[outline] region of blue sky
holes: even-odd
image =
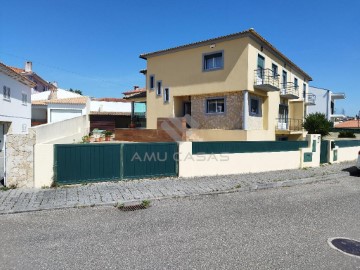
[[[120,97],[122,92],[136,85],[145,86],[145,77],[138,71],[146,67],[146,62],[139,58],[139,54],[189,43],[241,31],[252,27],[261,35],[313,77],[312,85],[346,93],[346,100],[335,103],[339,113],[344,108],[347,115],[356,115],[360,109],[360,87],[357,80],[360,76],[360,15],[360,0],[338,1],[295,1],[291,0],[265,1],[230,1],[192,0],[175,1],[105,0],[100,1],[86,0],[59,0],[55,1],[43,0],[2,1],[0,12],[0,61],[10,66],[23,67],[26,60],[33,61],[33,70],[48,81],[57,81],[61,88],[81,89],[85,95],[97,97]]]

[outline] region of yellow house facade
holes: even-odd
[[[147,97],[147,129],[158,129],[158,118],[178,118],[186,116],[187,124],[186,139],[191,140],[267,140],[283,139],[295,140],[302,139],[305,135],[301,126],[305,114],[306,106],[310,104],[307,99],[308,83],[312,78],[252,29],[242,32],[203,41],[155,52],[139,55],[147,61],[146,83]]]

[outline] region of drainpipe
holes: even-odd
[[[327,90],[327,95],[326,106],[327,104],[326,110],[326,114],[327,120],[331,120],[329,119],[331,118],[329,112],[329,108],[331,105],[330,101],[329,103],[330,94],[331,96],[330,90]]]
[[[246,130],[248,129],[248,114],[249,110],[248,97],[248,90],[244,90],[243,93],[243,129]]]
[[[132,101],[131,104],[131,122],[133,122],[134,114],[134,101]]]

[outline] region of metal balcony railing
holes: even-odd
[[[297,131],[302,131],[303,127],[303,120],[301,119],[282,118],[281,118],[277,118],[276,121],[276,125],[275,129],[278,130]]]
[[[273,70],[269,69],[256,69],[254,72],[254,85],[261,89],[265,91],[278,91],[280,88],[279,76],[278,74],[274,74]]]
[[[307,93],[305,99],[305,103],[308,105],[315,105],[316,103],[316,95],[311,93]]]
[[[286,83],[282,83],[280,93],[281,97],[287,98],[290,99],[295,99],[299,98],[299,86],[295,85],[293,82],[288,82]]]

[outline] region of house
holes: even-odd
[[[145,128],[146,126],[146,88],[139,88],[139,86],[134,86],[133,90],[130,90],[123,92],[124,98],[126,100],[130,102],[131,102],[131,121],[135,126],[136,127]]]
[[[0,86],[2,90],[2,95],[0,98],[0,181],[4,176],[4,157],[5,135],[8,134],[26,134],[31,124],[31,88],[35,87],[35,83],[16,72],[4,64],[0,62]]]
[[[88,115],[90,107],[90,100],[89,98],[70,91],[58,88],[53,89],[34,94],[31,96],[32,100],[32,125],[34,126],[47,123],[51,123],[60,121],[76,117],[83,115]]]
[[[130,125],[131,119],[131,102],[122,98],[91,98],[90,109],[90,130],[97,128],[103,130],[115,130],[115,128],[126,128]]]
[[[25,68],[23,69],[15,67],[8,67],[11,69],[15,72],[25,77],[31,81],[35,83],[35,85],[32,89],[32,94],[46,91],[56,89],[57,87],[56,82],[52,83],[50,83],[45,80],[37,74],[32,70],[32,62],[28,60],[25,64]]]
[[[187,122],[186,140],[292,140],[301,140],[305,135],[302,125],[307,105],[308,83],[313,79],[286,56],[278,50],[254,30],[251,29],[241,32],[140,55],[140,58],[147,60],[147,67],[143,72],[146,76],[147,129],[159,129],[159,120],[169,119],[168,121],[186,116]]]
[[[335,93],[330,90],[327,89],[310,86],[309,89],[309,94],[313,95],[316,99],[316,105],[314,106],[309,107],[307,111],[307,114],[318,112],[325,114],[326,118],[334,122],[337,122],[342,119],[346,117],[343,112],[339,112],[336,108],[335,103],[336,100],[341,100],[346,98],[345,94],[343,93]]]
[[[335,128],[346,129],[360,129],[360,119],[352,119],[354,120],[350,120],[342,122],[341,122],[335,125]]]

